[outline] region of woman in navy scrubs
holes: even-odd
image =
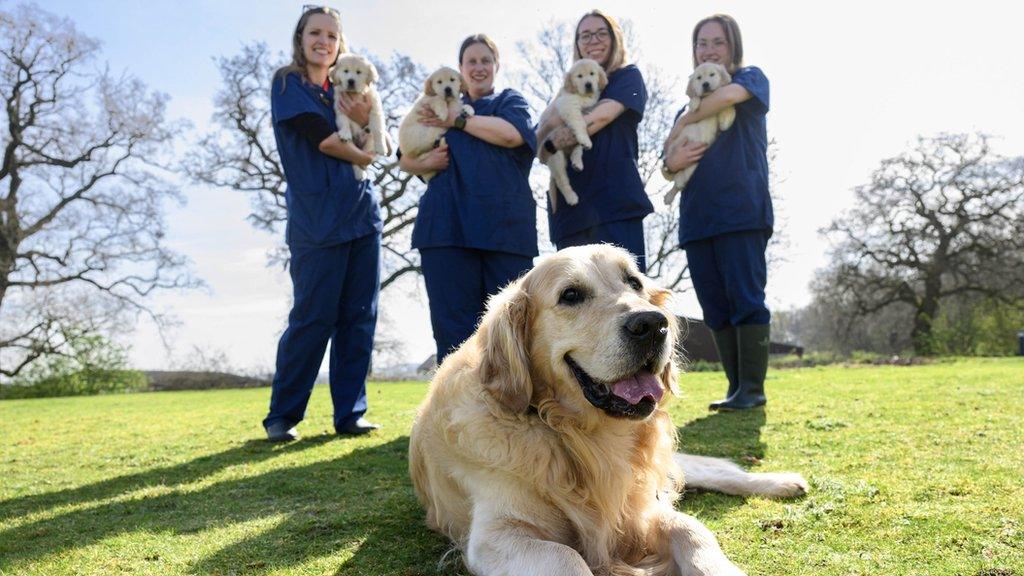
[[[768,364],[770,313],[764,301],[767,276],[765,251],[773,229],[773,212],[768,183],[766,117],[769,107],[769,82],[760,69],[743,65],[743,48],[739,27],[729,15],[715,15],[702,20],[693,28],[693,66],[709,61],[725,65],[732,75],[732,82],[702,100],[699,111],[682,114],[682,123],[693,123],[713,115],[728,106],[735,106],[737,120],[708,147],[696,144],[682,147],[664,163],[674,173],[700,160],[698,167],[681,195],[679,240],[686,253],[691,275],[706,324],[711,328],[729,383],[726,399],[710,404],[712,410],[743,410],[765,405],[764,382]]]
[[[583,154],[584,169],[581,173],[569,168],[569,179],[580,199],[577,205],[569,206],[559,194],[557,208],[549,217],[550,237],[557,248],[597,243],[610,243],[625,248],[633,254],[642,270],[646,270],[643,218],[654,211],[638,170],[638,127],[645,111],[647,92],[642,75],[635,65],[625,64],[626,52],[622,30],[616,20],[597,9],[583,16],[575,30],[574,59],[588,58],[597,61],[607,72],[609,80],[597,106],[584,116],[594,145]],[[552,104],[543,114],[538,131],[538,141],[545,141],[543,154],[570,148],[577,142],[558,116]]]
[[[294,300],[287,327],[279,342],[269,413],[263,423],[270,441],[296,440],[295,426],[302,420],[327,344],[330,339],[330,386],[337,434],[363,434],[377,427],[361,418],[367,409],[365,382],[369,369],[376,320],[380,262],[381,224],[378,201],[368,180],[356,181],[352,165],[367,166],[374,158],[338,136],[332,103],[333,93],[327,77],[329,69],[344,50],[339,13],[326,7],[304,11],[293,33],[293,62],[277,71],[271,89],[271,112],[276,143],[286,178],[287,227],[285,236],[291,254],[289,269],[293,284]],[[365,101],[345,99],[348,115],[365,126],[368,122],[368,105]]]
[[[447,121],[441,121],[428,110],[420,110],[423,124],[447,127],[446,144],[416,158],[402,156],[399,166],[408,173],[417,174],[438,170],[421,199],[411,244],[420,251],[422,270],[427,291],[438,364],[472,334],[490,296],[531,268],[537,250],[536,207],[528,181],[536,146],[527,103],[520,93],[508,88],[499,92],[494,89],[495,74],[499,68],[497,46],[484,34],[468,37],[459,49],[459,69],[469,89],[461,101],[474,107],[474,116],[463,115],[460,103],[454,104]]]

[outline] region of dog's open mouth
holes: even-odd
[[[636,373],[615,382],[607,383],[595,379],[588,374],[567,354],[564,358],[580,385],[585,397],[591,404],[612,416],[633,419],[642,419],[651,415],[665,391],[653,373],[653,359]]]

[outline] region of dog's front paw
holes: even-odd
[[[462,109],[463,113],[470,117],[474,116],[475,112],[475,111],[471,105],[467,104],[463,104]]]
[[[563,195],[568,205],[574,206],[578,204],[579,198],[577,194],[572,190],[563,191]]]
[[[588,136],[579,140],[579,144],[586,150],[590,150],[593,145],[592,141]]]

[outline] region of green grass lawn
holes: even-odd
[[[260,425],[269,397],[269,389],[138,394],[0,402],[0,574],[288,574],[409,575],[462,574],[456,565],[437,566],[448,544],[426,529],[406,472],[408,433],[414,412],[426,389],[424,383],[371,385],[371,417],[385,428],[373,436],[346,440],[332,436],[327,388],[316,388],[300,442],[275,446],[263,442]],[[737,498],[705,493],[687,493],[678,508],[703,520],[717,535],[727,554],[751,575],[907,575],[1024,576],[1024,359],[974,360],[909,367],[819,368],[772,372],[769,377],[770,408],[749,414],[709,414],[705,406],[725,389],[721,373],[686,374],[682,378],[683,396],[671,405],[685,452],[729,456],[756,470],[800,470],[812,484],[811,494],[795,502]]]

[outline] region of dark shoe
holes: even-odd
[[[724,402],[718,405],[718,411],[731,411],[746,410],[765,405],[764,383],[768,366],[770,335],[770,325],[764,325],[742,325],[737,327],[737,336],[739,353],[738,372],[738,386],[736,392]]]
[[[372,423],[362,418],[358,418],[357,420],[351,421],[343,426],[337,427],[335,428],[337,435],[363,435],[380,428],[380,426]]]
[[[739,357],[738,348],[737,331],[735,327],[730,326],[721,330],[712,332],[716,348],[728,381],[728,389],[724,399],[709,404],[709,410],[718,410],[736,391],[738,387],[738,361]]]
[[[300,438],[294,426],[284,422],[278,422],[265,427],[268,441],[273,442],[280,442],[293,441]]]

